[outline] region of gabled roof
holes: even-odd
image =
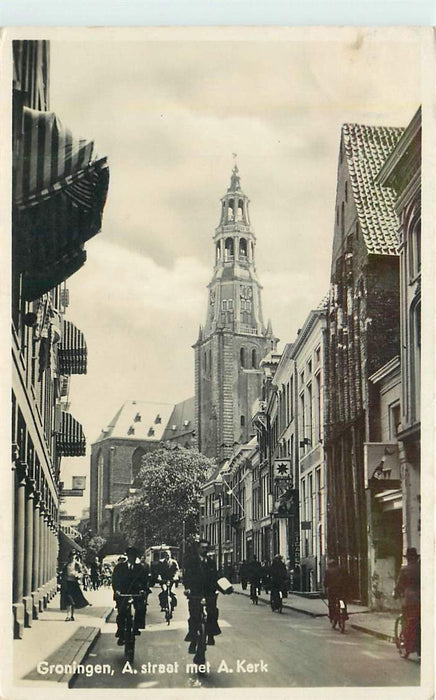
[[[153,442],[162,440],[163,435],[174,406],[173,404],[158,403],[143,401],[130,400],[125,402],[105,429],[100,434],[96,443],[108,438],[127,439]]]
[[[377,181],[377,176],[386,160],[395,147],[403,132],[403,128],[364,125],[347,123],[343,125],[342,132],[343,142],[358,219],[368,253],[372,254],[397,255],[399,222],[394,207],[394,194],[392,190],[380,186]]]
[[[195,397],[191,397],[175,405],[172,412],[163,435],[163,440],[173,440],[184,435],[192,433],[195,427]]]

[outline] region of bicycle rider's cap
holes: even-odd
[[[406,559],[418,558],[418,556],[417,551],[415,547],[409,547],[406,552]]]

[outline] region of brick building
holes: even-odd
[[[331,287],[328,311],[328,333],[326,446],[327,450],[328,524],[328,552],[348,567],[355,581],[356,595],[366,603],[368,599],[368,553],[364,461],[364,444],[376,440],[379,431],[377,401],[373,386],[367,379],[399,353],[399,272],[397,242],[398,218],[394,210],[393,192],[381,187],[377,180],[378,173],[400,139],[403,129],[346,124],[342,128],[338,168],[336,206],[331,268]]]
[[[209,284],[209,296],[206,323],[200,329],[197,341],[194,345],[195,353],[195,425],[197,445],[200,452],[223,461],[231,455],[234,443],[246,443],[250,436],[251,405],[261,392],[262,372],[259,362],[271,348],[275,348],[277,342],[270,324],[265,328],[263,321],[261,298],[261,286],[257,277],[255,263],[255,250],[256,238],[250,223],[248,198],[242,191],[237,166],[235,166],[231,178],[230,186],[221,201],[220,221],[214,235],[215,263],[212,280]]]
[[[134,491],[136,478],[142,465],[142,458],[149,452],[156,449],[165,441],[188,448],[193,447],[194,439],[194,398],[192,397],[175,405],[142,401],[126,401],[97,439],[91,446],[90,479],[90,527],[93,532],[106,536],[120,533],[120,516],[123,503]]]

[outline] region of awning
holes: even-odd
[[[82,553],[86,551],[64,532],[60,528],[59,533],[59,562],[66,562],[68,558],[69,553],[73,550]]]
[[[71,457],[78,456],[85,456],[86,452],[86,441],[81,424],[69,413],[64,411],[62,414],[61,428],[56,437],[56,443],[58,454],[61,456]]]
[[[13,223],[14,264],[23,275],[23,297],[28,300],[33,300],[66,279],[83,265],[87,258],[82,245],[100,231],[109,182],[109,171],[106,158],[97,156],[93,141],[74,138],[71,132],[63,126],[56,115],[51,112],[42,112],[23,107],[23,127],[14,170],[14,200]]]
[[[64,375],[79,374],[86,374],[87,370],[87,348],[83,333],[70,321],[64,320],[62,326],[62,338],[58,346],[58,353],[59,373]]]

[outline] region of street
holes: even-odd
[[[412,660],[406,662],[400,659],[394,645],[348,627],[344,636],[331,629],[326,617],[313,618],[284,608],[283,614],[273,613],[268,605],[261,602],[255,607],[247,597],[241,595],[219,596],[218,603],[222,635],[216,638],[216,645],[207,649],[208,673],[202,677],[186,666],[193,663],[193,656],[188,654],[188,645],[184,640],[187,629],[187,603],[182,587],[176,589],[178,604],[169,627],[165,622],[157,601],[158,587],[149,598],[146,629],[137,639],[135,659],[131,669],[124,661],[123,648],[116,646],[114,613],[84,663],[93,665],[110,664],[111,674],[78,675],[74,683],[73,688],[178,688],[201,687],[210,688],[255,687],[414,686],[420,683],[420,665]],[[111,592],[107,589],[108,606]]]

